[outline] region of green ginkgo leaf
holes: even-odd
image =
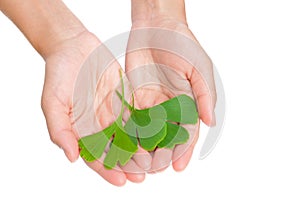
[[[131,115],[126,124],[124,128],[131,136],[132,139],[136,144],[138,140],[140,144],[145,150],[152,151],[157,147],[164,148],[174,148],[175,145],[184,143],[188,140],[189,136],[188,131],[183,127],[173,123],[188,124],[193,124],[197,123],[198,119],[198,115],[195,103],[192,98],[186,95],[180,95],[153,107],[141,110],[137,109],[130,105],[126,102],[125,104],[129,109],[131,111]],[[119,97],[122,98],[122,97],[119,93]]]
[[[81,138],[78,142],[80,149],[81,149],[80,154],[86,161],[91,162],[101,157],[110,139],[114,133],[116,128],[116,123],[114,123],[105,129],[95,134],[91,135]]]
[[[165,111],[163,107],[159,106],[154,107],[142,110],[133,110],[131,116],[124,127],[127,132],[133,137],[137,137],[139,141],[141,146],[146,150],[151,151],[156,148],[156,147],[163,139],[166,135],[167,133],[166,129],[165,120],[167,116]]]
[[[128,134],[122,129],[118,127],[117,127],[113,141],[111,147],[106,156],[104,160],[104,166],[109,169],[112,169],[118,162],[123,166],[129,161],[132,156],[137,150],[138,149],[136,144],[134,144],[128,136]]]
[[[198,115],[195,102],[192,98],[186,95],[180,95],[171,99],[160,104],[163,108],[164,107],[167,114],[167,120],[179,123],[186,124],[196,124],[198,119]]]
[[[158,147],[163,148],[169,148],[171,149],[175,147],[175,145],[179,144],[183,144],[188,141],[189,137],[189,134],[187,130],[183,127],[172,123],[166,122],[167,131],[168,133],[164,139],[158,144]]]
[[[192,98],[186,95],[180,95],[153,107],[140,110],[126,102],[124,98],[124,86],[122,77],[121,75],[122,90],[122,94],[116,91],[122,102],[121,112],[117,120],[108,127],[97,133],[81,138],[78,142],[80,149],[81,149],[80,154],[86,161],[91,162],[100,158],[105,150],[105,149],[111,140],[110,147],[104,159],[104,166],[109,169],[113,168],[118,164],[124,166],[135,153],[138,149],[138,144],[146,150],[151,151],[158,147],[161,148],[173,148],[178,144],[184,144],[189,138],[189,134],[187,130],[179,124],[195,124],[198,120],[198,115],[195,103]],[[131,114],[124,127],[123,128],[122,119],[124,111],[124,105],[128,108]]]

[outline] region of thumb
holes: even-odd
[[[216,122],[215,115],[214,111],[217,98],[216,93],[213,75],[212,68],[208,68],[211,69],[210,77],[203,77],[198,71],[194,70],[191,76],[190,80],[193,92],[196,99],[197,105],[198,110],[200,119],[207,125],[210,126],[214,126]]]
[[[70,162],[74,162],[78,159],[79,155],[79,149],[78,144],[75,133],[73,132],[70,118],[69,113],[69,109],[68,108],[57,101],[52,99],[51,102],[48,100],[42,100],[42,109],[44,113],[46,120],[48,129],[50,136],[51,141],[63,149],[64,152]]]

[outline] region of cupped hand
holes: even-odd
[[[95,127],[102,129],[106,127],[115,120],[112,106],[109,100],[112,94],[120,80],[120,66],[115,60],[104,70],[100,80],[93,80],[95,76],[82,69],[83,64],[88,65],[99,64],[106,56],[110,55],[109,51],[102,48],[103,55],[99,54],[91,63],[84,62],[101,43],[94,35],[88,32],[84,32],[57,45],[48,57],[46,57],[46,67],[45,80],[42,98],[42,107],[46,120],[51,140],[61,148],[72,163],[78,159],[80,150],[78,146],[78,139],[86,134],[91,134],[96,132]],[[111,170],[106,169],[103,165],[100,159],[86,164],[106,180],[111,183],[118,186],[124,185],[127,179],[135,182],[139,182],[143,181],[145,176],[144,169],[145,163],[152,161],[138,158],[133,157],[125,167],[117,167]],[[90,113],[93,112],[90,108],[95,108],[98,121],[84,121],[89,119]],[[85,84],[78,85],[78,76],[85,79]],[[82,91],[82,99],[78,94],[74,96],[75,91]],[[91,101],[84,95],[91,95],[93,99]],[[96,88],[93,81],[97,81]],[[145,157],[149,159],[150,155]],[[86,131],[83,134],[82,130]]]
[[[143,108],[150,107],[160,103],[180,94],[186,94],[194,98],[196,102],[200,119],[207,125],[211,126],[215,124],[214,109],[216,98],[216,94],[214,82],[212,62],[189,29],[186,23],[172,19],[163,17],[147,20],[134,20],[129,40],[126,57],[126,73],[135,90],[136,107]],[[193,152],[194,147],[198,138],[200,121],[195,125],[182,125],[189,131],[190,135],[189,141],[184,144],[178,145],[173,149],[156,149],[152,154],[153,157],[150,172],[158,172],[168,167],[171,162],[175,171],[181,171],[185,169],[189,162]]]

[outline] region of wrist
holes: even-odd
[[[69,62],[75,62],[76,59],[79,63],[86,59],[89,54],[101,44],[101,41],[92,33],[88,31],[84,31],[68,39],[62,40],[60,42],[53,46],[53,48],[42,58],[44,58],[46,62],[48,62],[54,58],[56,58],[54,59],[66,57],[64,58],[73,58],[74,60]]]
[[[25,32],[24,33],[38,53],[45,59],[54,53],[61,44],[68,40],[70,40],[77,37],[83,33],[88,32],[82,23],[77,18],[67,7],[62,1],[58,0],[47,0],[45,1],[37,1],[35,8],[36,14],[39,19],[32,19],[32,22],[37,25],[34,25],[35,32],[28,30],[28,26],[24,28]],[[35,1],[37,0],[30,0]]]
[[[84,35],[89,35],[90,33],[83,27],[78,27],[80,26],[76,27],[62,28],[52,29],[54,30],[50,32],[44,37],[39,37],[32,40],[31,42],[33,46],[37,51],[43,58],[45,60],[49,57],[50,57],[61,49],[68,41],[77,40],[77,38],[81,38]]]
[[[36,0],[13,0],[15,1],[7,0],[2,0],[0,6],[1,11],[9,17],[23,33],[32,45],[44,59],[55,50],[56,46],[63,42],[76,36],[87,30],[85,28],[82,24],[72,13],[61,0],[42,0],[44,1]]]
[[[172,20],[177,21],[184,24],[187,24],[186,17],[184,0],[131,0],[131,13],[132,23],[134,24],[142,22],[149,22],[163,20]]]

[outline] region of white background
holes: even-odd
[[[140,184],[127,183],[126,187],[118,188],[107,183],[84,165],[80,159],[73,165],[67,161],[62,151],[50,142],[40,104],[40,98],[43,84],[44,62],[13,24],[0,13],[0,155],[0,199],[111,199],[162,199],[256,199],[299,199],[300,173],[300,131],[299,127],[300,115],[299,96],[300,74],[300,8],[297,0],[253,0],[249,1],[239,0],[186,0],[186,6],[189,25],[218,68],[224,83],[227,100],[227,115],[223,135],[215,149],[205,160],[198,161],[199,144],[188,168],[183,173],[176,173],[170,169],[157,175],[148,175],[144,183]],[[86,26],[91,31],[104,41],[115,35],[130,29],[130,0],[90,1],[68,1],[64,1]]]

